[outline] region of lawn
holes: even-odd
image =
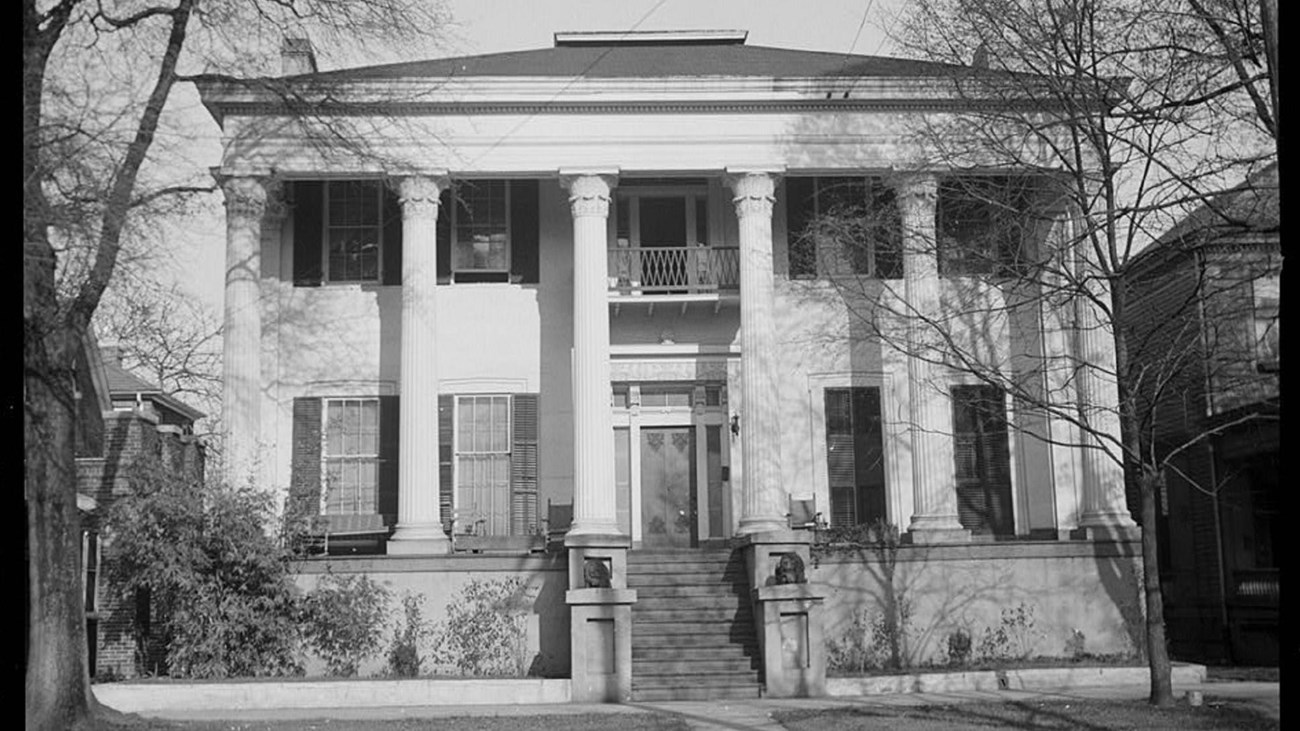
[[[963,703],[959,705],[924,706],[877,706],[808,711],[780,711],[773,716],[790,731],[848,731],[862,729],[889,729],[893,731],[964,731],[984,729],[1018,729],[1026,731],[1069,729],[1091,731],[1278,731],[1280,723],[1231,704],[1208,704],[1197,708],[1182,705],[1163,709],[1153,707],[1143,701],[1031,701],[996,703]]]

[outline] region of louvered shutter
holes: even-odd
[[[854,465],[855,483],[857,487],[857,522],[869,524],[879,519],[886,519],[885,480],[883,438],[880,402],[880,389],[875,387],[854,387],[852,391],[852,411],[855,464]]]
[[[824,396],[825,404],[828,480],[831,504],[830,509],[830,526],[835,527],[845,527],[857,524],[855,479],[856,467],[850,389],[825,389]]]
[[[322,283],[323,275],[322,263],[323,233],[324,184],[320,181],[294,181],[291,187],[294,229],[293,256],[293,281],[295,286],[318,286]]]
[[[449,283],[451,279],[451,227],[452,205],[454,189],[449,187],[441,191],[439,201],[439,211],[435,229],[436,239],[436,267],[437,279],[439,283]]]
[[[382,257],[382,285],[400,285],[402,281],[402,244],[403,226],[401,205],[398,195],[392,189],[385,185],[383,191],[382,220],[383,232]]]
[[[995,387],[985,386],[959,386],[953,388],[954,457],[959,519],[963,526],[975,533],[1002,535],[1014,534],[1014,525],[1011,496],[1009,450],[1003,393]]]
[[[384,525],[395,525],[399,506],[398,499],[400,432],[400,404],[398,396],[380,396],[379,401],[379,450],[378,481],[378,512],[383,516]]]
[[[321,450],[322,404],[320,398],[294,398],[292,410],[292,447],[288,516],[291,520],[318,515],[321,496]]]
[[[536,532],[538,516],[538,394],[516,394],[513,398],[513,429],[511,451],[511,522],[513,535],[531,535]]]
[[[509,182],[511,204],[510,219],[511,277],[522,283],[537,283],[539,279],[539,188],[537,180],[514,180]]]
[[[815,178],[790,177],[785,180],[787,243],[787,254],[789,273],[791,278],[816,276],[816,257],[814,237],[804,235],[808,224],[812,221],[815,211]]]
[[[453,512],[453,497],[454,487],[453,483],[454,437],[454,395],[441,394],[438,398],[438,412],[439,435],[438,439],[439,461],[439,505],[441,518],[445,532],[451,534],[454,517]]]

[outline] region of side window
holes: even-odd
[[[456,398],[455,445],[458,531],[480,535],[509,535],[511,531],[511,397],[507,395],[464,395]]]
[[[1259,372],[1271,373],[1279,371],[1280,353],[1280,336],[1279,325],[1280,303],[1280,274],[1270,272],[1253,280],[1253,327],[1256,367]]]
[[[852,387],[848,388],[828,388],[824,391],[828,474],[830,497],[830,526],[847,527],[886,518],[885,471],[880,396],[879,387]]]
[[[1003,391],[993,386],[954,386],[952,390],[955,470],[959,518],[962,526],[978,534],[1012,535],[1014,531],[1010,474],[1009,444]]]

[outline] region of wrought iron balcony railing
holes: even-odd
[[[611,293],[632,295],[637,294],[659,294],[680,295],[736,292],[739,288],[739,249],[733,246],[665,246],[643,245],[638,247],[630,246],[616,246],[609,249],[609,286]]]
[[[1233,574],[1235,598],[1240,602],[1265,605],[1275,605],[1279,602],[1280,590],[1280,571],[1275,569],[1234,570]]]

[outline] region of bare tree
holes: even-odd
[[[445,20],[438,6],[413,0],[208,2],[200,0],[106,4],[89,0],[23,0],[24,381],[25,484],[29,602],[25,695],[28,729],[86,728],[103,712],[90,692],[80,574],[80,538],[73,445],[75,352],[135,232],[148,227],[148,217],[188,197],[213,190],[211,179],[183,156],[190,133],[177,113],[178,90],[187,80],[187,69],[266,74],[267,50],[287,33],[312,35],[343,56],[363,48],[372,59],[377,49],[393,54],[427,47]]]
[[[1136,340],[1124,327],[1135,299],[1124,280],[1140,250],[1197,206],[1204,205],[1275,158],[1276,118],[1262,55],[1251,49],[1260,16],[1243,0],[1213,2],[1102,0],[920,0],[909,4],[893,30],[899,46],[922,59],[955,64],[947,92],[957,97],[957,108],[926,114],[914,137],[915,169],[935,175],[936,225],[917,225],[893,198],[889,179],[866,185],[877,194],[851,196],[859,204],[826,210],[812,220],[791,256],[815,259],[825,268],[864,275],[832,278],[855,319],[889,347],[933,365],[937,373],[969,375],[1011,397],[1019,413],[1036,414],[1069,427],[1061,432],[1035,430],[1034,437],[1050,442],[1065,439],[1122,467],[1140,487],[1146,656],[1151,667],[1151,703],[1173,703],[1159,579],[1155,516],[1165,470],[1178,453],[1211,435],[1203,430],[1176,444],[1154,445],[1160,415],[1153,406],[1200,354],[1185,337],[1174,338],[1152,357],[1156,339]],[[899,281],[909,257],[936,261],[941,282],[934,307],[917,307]],[[1214,226],[1253,226],[1211,206]],[[1189,296],[1182,304],[1186,316],[1197,300]]]

